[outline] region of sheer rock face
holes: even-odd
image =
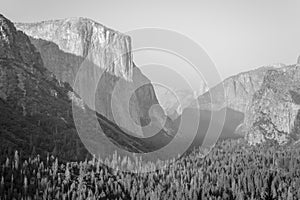
[[[142,135],[142,130],[140,125],[147,125],[151,120],[148,112],[152,106],[158,104],[154,90],[150,82],[133,63],[132,58],[130,37],[115,31],[107,28],[100,24],[88,19],[80,18],[75,19],[70,19],[50,21],[28,24],[16,24],[17,28],[23,31],[30,36],[32,42],[41,54],[46,68],[53,72],[60,81],[65,81],[71,84],[75,91],[82,97],[89,107],[97,111],[116,123],[120,126],[131,131]],[[164,118],[164,112],[156,112],[156,118],[160,119]],[[116,90],[116,86],[120,86],[122,89]],[[114,102],[114,108],[110,105]],[[125,99],[130,99],[129,103]]]
[[[32,70],[37,69],[41,70],[42,62],[42,58],[41,60],[40,55],[38,52],[30,42],[30,41],[26,35],[21,32],[17,31],[13,23],[8,20],[3,16],[0,13],[0,55],[2,59],[14,59],[20,61],[24,63]]]
[[[257,90],[259,90],[261,85],[263,81],[263,78],[266,72],[270,67],[263,67],[247,72],[241,73],[237,75],[228,78],[202,95],[198,99],[200,108],[208,110],[219,110],[222,108],[227,107],[240,112],[245,113],[247,109],[247,107],[250,103],[253,95]]]
[[[132,68],[131,41],[129,36],[119,33],[91,20],[83,18],[75,18],[73,19],[58,20],[39,22],[41,23],[24,24],[22,23],[16,24],[17,28],[23,31],[28,35],[34,38],[39,38],[48,41],[50,41],[58,45],[59,49],[65,52],[87,59],[100,68],[110,72],[118,77],[121,77],[127,80],[131,80],[132,76]],[[78,66],[70,66],[74,68]]]
[[[246,137],[250,144],[255,144],[270,141],[280,144],[284,144],[292,140],[298,139],[300,131],[300,77],[300,67],[296,65],[275,69],[269,70],[265,76],[261,87],[254,95],[251,103],[246,113],[245,124],[247,134]]]

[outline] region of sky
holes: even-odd
[[[85,17],[90,18],[106,26],[121,32],[129,32],[132,30],[147,27],[153,27],[171,30],[175,31],[188,37],[194,41],[202,47],[215,64],[222,78],[259,67],[276,63],[280,63],[291,64],[296,63],[297,58],[300,53],[300,0],[211,0],[207,1],[197,0],[184,1],[170,0],[150,0],[146,1],[140,0],[111,0],[107,1],[99,0],[87,0],[83,1],[71,0],[1,0],[1,5],[0,12],[14,22],[33,22],[50,19],[57,19],[73,17]]]

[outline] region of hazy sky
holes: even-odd
[[[150,0],[146,1],[138,0],[109,0],[105,1],[99,0],[86,1],[68,0],[1,0],[1,5],[0,12],[13,21],[18,22],[31,22],[52,19],[74,17],[81,16],[90,18],[118,31],[124,32],[143,27],[152,27],[165,28],[173,30],[183,34],[193,39],[203,47],[216,64],[223,78],[237,73],[269,64],[278,63],[283,63],[290,64],[295,63],[297,58],[300,53],[300,0],[221,0],[217,1],[213,0],[206,1],[196,0],[191,1],[159,0]]]

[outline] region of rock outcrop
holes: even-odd
[[[133,63],[132,58],[130,37],[121,33],[117,32],[89,19],[81,18],[75,18],[73,19],[47,21],[38,23],[24,24],[20,23],[16,25],[18,29],[23,31],[30,36],[32,42],[41,54],[46,68],[53,72],[58,79],[62,82],[68,82],[90,107],[108,118],[124,128],[140,135],[144,134],[140,125],[145,126],[149,124],[151,120],[151,116],[149,116],[149,110],[154,107],[160,107],[153,88],[150,82]],[[164,113],[156,109],[155,116],[158,122],[158,126],[164,127]],[[113,108],[111,103],[115,101]],[[117,85],[120,89],[115,89]]]
[[[279,144],[285,144],[293,140],[298,140],[300,132],[299,126],[300,122],[300,68],[297,64],[296,65],[288,66],[277,69],[268,70],[264,78],[261,88],[254,94],[250,105],[246,113],[245,121],[246,133],[246,138],[250,144],[255,144],[270,141]]]

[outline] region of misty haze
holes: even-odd
[[[75,2],[70,0],[45,2],[33,0],[29,2],[14,0],[3,2],[0,14],[0,199],[137,199],[200,199],[219,200],[270,199],[287,200],[300,199],[300,29],[298,25],[300,1],[294,0],[288,2],[267,0],[258,2],[230,0],[226,1],[159,1],[143,2],[135,0],[128,2],[116,0],[112,2],[98,1]]]

